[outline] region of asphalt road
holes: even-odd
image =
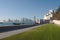
[[[27,31],[32,29],[35,28],[42,26],[42,25],[37,25],[39,26],[35,26],[27,28],[15,30],[11,31],[5,32],[0,33],[0,39],[1,39],[14,35]],[[44,25],[46,24],[42,24]]]

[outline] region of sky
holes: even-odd
[[[53,9],[55,12],[57,9],[59,5],[60,7],[60,0],[0,0],[0,20],[14,19],[27,18],[31,19],[32,18],[35,16],[37,16],[35,17],[41,19],[45,16],[44,15],[48,13],[48,10]]]

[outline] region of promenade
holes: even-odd
[[[38,25],[38,26],[29,27],[27,28],[19,29],[11,31],[5,32],[0,33],[0,39],[1,39],[14,35],[27,31],[32,29],[35,28],[42,26],[43,25]],[[46,24],[42,24],[44,25]]]

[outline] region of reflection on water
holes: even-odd
[[[36,25],[24,25],[20,26],[20,25],[15,26],[9,25],[11,26],[6,25],[2,25],[4,26],[0,25],[0,34],[2,32],[6,32],[14,30],[26,28],[31,27]],[[2,26],[2,27],[1,28],[1,26]]]

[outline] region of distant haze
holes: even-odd
[[[4,20],[5,18],[5,20],[11,18],[9,19],[14,19],[27,18],[33,18],[35,15],[37,18],[41,18],[39,19],[43,18],[43,17],[48,11],[48,10],[52,8],[54,10],[56,10],[60,4],[60,0],[0,0],[0,20]]]

